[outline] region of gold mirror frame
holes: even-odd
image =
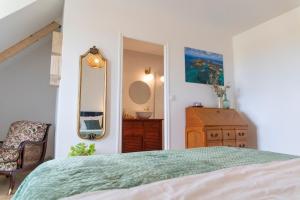
[[[80,56],[80,62],[79,60],[80,67],[79,84],[78,107],[77,126],[77,134],[79,138],[89,140],[99,140],[103,138],[106,134],[106,111],[107,97],[106,99],[107,93],[107,61],[105,57],[100,53],[99,49],[96,48],[96,46],[94,46],[84,54]],[[97,55],[103,62],[103,66],[99,67],[91,66],[89,65],[90,67],[95,68],[104,68],[104,99],[103,106],[104,104],[103,111],[103,119],[102,117],[103,123],[103,133],[101,136],[93,138],[93,139],[82,138],[80,134],[80,127],[81,107],[81,99],[82,87],[83,67],[83,60],[90,54]]]

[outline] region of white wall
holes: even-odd
[[[256,127],[258,144],[259,149],[292,154],[300,155],[300,151],[299,142],[300,138],[299,129],[299,117],[300,109],[299,105],[300,99],[300,80],[299,76],[300,72],[300,7],[279,17],[273,19],[235,37],[234,38],[234,51],[235,73],[237,92],[237,99],[240,110],[245,113]]]
[[[0,140],[3,140],[7,134],[9,126],[12,122],[20,120],[30,120],[51,123],[52,126],[49,132],[48,143],[47,156],[53,156],[54,152],[55,107],[56,101],[56,88],[49,86],[51,47],[51,40],[49,36],[28,48],[21,53],[5,62],[0,65],[0,95],[1,93],[0,102]]]
[[[127,50],[124,51],[123,74],[123,110],[130,115],[135,116],[137,111],[144,111],[145,108],[149,108],[152,113],[155,108],[155,117],[154,115],[150,118],[164,119],[164,112],[163,103],[164,95],[163,90],[164,86],[162,82],[160,81],[160,77],[164,75],[164,60],[163,56],[160,56],[151,54],[143,53]],[[129,89],[131,84],[136,81],[143,81],[150,87],[151,95],[148,101],[144,104],[137,104],[132,101],[129,95]],[[145,74],[145,69],[151,67],[151,72],[152,74],[156,73],[156,86],[154,91],[154,80],[148,81],[144,81]],[[155,102],[156,102],[154,107],[154,94],[155,96]]]
[[[222,27],[210,25],[210,18],[198,17],[199,9],[189,5],[196,4],[201,6],[198,0],[191,0],[189,4],[181,0],[132,0],[128,1],[118,0],[92,0],[88,2],[80,0],[66,0],[64,14],[64,34],[62,68],[62,78],[59,90],[56,137],[56,157],[65,157],[71,146],[81,141],[76,134],[79,75],[79,56],[85,52],[93,45],[97,45],[108,60],[108,126],[107,135],[103,140],[96,142],[96,148],[99,153],[106,152],[117,152],[118,148],[119,120],[118,105],[119,96],[118,91],[120,76],[119,70],[120,32],[128,37],[160,44],[168,44],[168,56],[170,72],[170,95],[173,95],[174,99],[170,104],[170,147],[174,149],[184,149],[185,133],[185,107],[196,101],[202,101],[205,106],[216,106],[216,97],[209,86],[185,82],[184,53],[184,47],[191,47],[224,54],[225,70],[225,82],[232,82],[233,78],[232,37],[224,31]]]

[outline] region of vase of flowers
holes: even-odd
[[[217,98],[218,108],[223,108],[223,98],[222,97],[219,97]]]
[[[226,92],[225,93],[223,99],[223,103],[222,101],[223,105],[223,108],[228,109],[230,108],[230,101],[228,100]]]
[[[211,72],[210,77],[210,82],[212,85],[212,87],[218,98],[218,108],[224,108],[228,109],[230,107],[230,103],[228,99],[226,93],[228,88],[229,90],[230,86],[229,85],[221,86],[219,84],[219,78],[220,74],[219,70],[215,70]]]
[[[213,88],[218,98],[218,108],[228,108],[229,101],[228,101],[226,93],[227,89],[231,88],[230,87],[229,85],[221,86],[215,84],[214,86],[213,84]],[[226,100],[226,104],[224,107],[224,103]]]

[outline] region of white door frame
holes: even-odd
[[[163,146],[164,150],[166,150],[170,149],[170,116],[169,89],[170,80],[169,77],[169,57],[168,44],[162,44],[164,47],[164,132],[163,139],[164,143]],[[123,102],[123,94],[122,96],[123,90],[123,38],[126,37],[123,33],[120,33],[119,40],[119,50],[118,73],[118,83],[117,92],[116,90],[118,97],[118,109],[117,113],[118,117],[117,122],[117,139],[118,143],[117,148],[117,152],[121,153],[122,151],[122,124]],[[147,41],[145,40],[141,39],[143,40],[141,41]],[[127,38],[131,38],[133,37],[129,37]]]

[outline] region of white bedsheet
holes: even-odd
[[[179,199],[190,200],[194,199],[205,200],[291,200],[300,200],[300,159],[292,159],[294,160],[275,162],[264,164],[244,166],[225,169],[203,174],[188,176],[157,182],[128,189],[109,190],[82,194],[67,198],[64,200],[140,200],[175,200]]]

